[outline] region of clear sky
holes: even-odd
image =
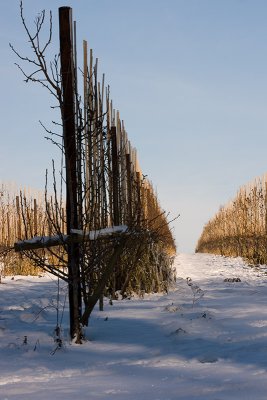
[[[58,48],[58,24],[57,7],[66,5],[71,6],[77,23],[79,45],[81,50],[83,38],[92,47],[109,84],[115,108],[119,109],[132,143],[137,147],[141,166],[156,187],[162,207],[174,216],[181,214],[174,226],[178,252],[193,252],[203,226],[214,214],[220,206],[233,197],[240,186],[267,171],[267,0],[61,0],[24,0],[25,13],[30,24],[41,9],[52,10],[54,19],[54,53]],[[53,112],[49,107],[52,103],[47,94],[41,88],[23,82],[23,77],[13,64],[17,61],[7,45],[10,41],[23,54],[31,54],[19,18],[19,0],[2,1],[0,20],[0,88],[1,120],[0,179],[40,189],[44,187],[44,175],[52,157],[57,157],[57,150],[43,138],[44,133],[38,121],[49,123],[53,118]]]

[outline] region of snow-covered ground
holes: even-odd
[[[4,278],[0,287],[0,400],[33,400],[62,399],[96,400],[100,399],[133,400],[226,400],[267,400],[267,270],[248,267],[242,260],[198,254],[193,255],[179,255],[176,260],[177,280],[175,288],[168,295],[149,295],[142,299],[116,301],[111,306],[106,302],[104,312],[95,311],[86,332],[88,340],[83,346],[68,343],[67,335],[67,309],[64,305],[66,296],[66,287],[61,282],[58,318],[64,328],[64,348],[53,353],[55,348],[53,333],[57,319],[57,281],[52,276]],[[224,282],[225,279],[239,277],[242,282]]]

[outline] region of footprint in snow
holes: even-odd
[[[201,357],[197,360],[201,363],[216,363],[218,360],[218,358],[213,356],[205,356]]]
[[[183,335],[188,333],[184,330],[185,329],[179,328],[169,334],[172,336],[175,335]]]

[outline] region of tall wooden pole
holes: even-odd
[[[17,233],[16,235],[18,240],[21,240],[22,236],[21,227],[21,219],[20,202],[20,197],[18,196],[16,196],[16,203],[17,219]]]
[[[113,225],[119,225],[120,221],[119,210],[119,172],[118,159],[117,140],[116,127],[111,127],[111,142],[112,148],[111,146],[112,152],[112,186],[113,208]]]
[[[37,201],[38,200],[34,199],[34,235],[37,235],[38,228],[37,213]]]
[[[60,50],[61,70],[63,93],[62,115],[63,127],[63,133],[65,156],[66,178],[66,206],[67,234],[70,234],[71,229],[78,229],[78,223],[77,185],[77,159],[75,119],[75,104],[74,81],[73,39],[72,30],[72,9],[69,7],[59,7]],[[81,338],[80,331],[81,299],[79,261],[79,245],[75,243],[68,244],[68,262],[69,284],[70,327],[70,333],[72,338],[76,337],[76,342],[80,342]]]
[[[132,226],[132,182],[131,163],[130,154],[127,153],[125,156],[126,160],[126,164],[127,184],[127,202],[128,206],[127,215],[127,221],[126,221],[129,226]]]

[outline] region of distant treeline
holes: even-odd
[[[234,200],[219,209],[215,216],[206,224],[200,237],[196,248],[196,252],[210,253],[228,256],[240,256],[247,259],[254,264],[267,264],[267,177],[266,175],[243,187],[238,192]]]

